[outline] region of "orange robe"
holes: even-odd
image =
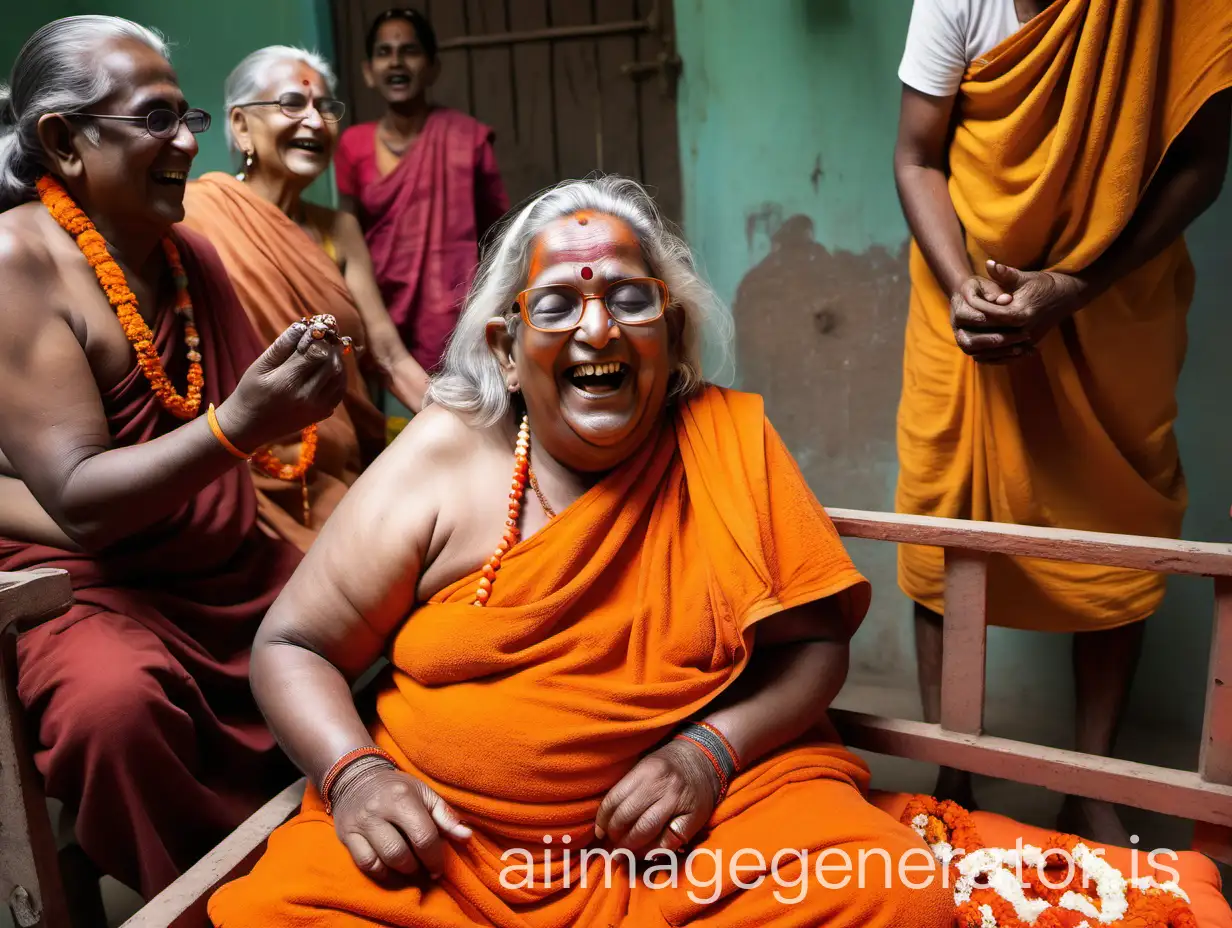
[[[644,756],[728,687],[748,664],[758,622],[785,608],[836,595],[853,630],[866,611],[870,591],[754,396],[710,389],[687,404],[628,462],[506,556],[487,609],[471,606],[478,573],[454,583],[413,614],[395,636],[389,654],[393,667],[378,698],[373,737],[406,771],[432,785],[476,831],[470,842],[447,844],[445,874],[438,883],[417,879],[378,885],[357,870],[311,788],[299,815],[274,833],[253,873],[218,890],[209,907],[219,928],[387,925],[564,928],[568,926],[948,925],[954,907],[946,890],[907,891],[869,863],[875,891],[827,890],[812,882],[804,899],[794,906],[775,900],[776,881],[743,891],[725,878],[720,900],[709,906],[688,899],[689,882],[665,890],[629,885],[627,860],[616,856],[610,888],[604,886],[602,858],[590,856],[582,885],[581,851],[591,840],[601,798]],[[758,849],[768,863],[782,847],[802,850],[882,848],[895,860],[920,844],[915,835],[866,802],[867,769],[860,760],[818,730],[739,774],[697,843],[729,860],[735,849]],[[511,848],[533,853],[535,884],[505,870],[525,858],[500,859]],[[708,872],[700,857],[693,870],[702,882]],[[568,868],[561,861],[565,840],[572,850]]]
[[[337,318],[341,333],[352,337],[361,351],[365,340],[364,325],[341,273],[324,249],[283,212],[228,174],[210,173],[187,185],[185,224],[206,236],[219,252],[247,314],[265,344],[270,343],[290,325],[303,317],[329,313]],[[286,539],[306,551],[324,522],[362,470],[364,460],[376,455],[384,445],[384,416],[371,401],[357,362],[359,349],[344,359],[348,380],[346,397],[331,417],[319,423],[316,457],[307,477],[311,525],[304,525],[301,485],[253,471],[261,525],[269,534]],[[293,463],[299,455],[299,442],[273,446],[280,459]]]
[[[1178,537],[1187,499],[1173,426],[1194,275],[1184,242],[1179,239],[1041,340],[1037,355],[1002,366],[978,365],[957,347],[949,321],[949,302],[916,246],[909,261],[912,284],[898,430],[900,470],[896,508],[905,513],[1166,537]],[[949,193],[966,233],[972,268],[982,269],[987,257],[1021,268],[1078,272],[1098,258],[1126,227],[1169,145],[1206,100],[1232,84],[1232,5],[1225,0],[1060,0],[968,69],[956,100],[958,120],[950,149]],[[990,565],[989,618],[994,625],[1053,631],[1097,630],[1141,620],[1156,610],[1164,591],[1163,575],[1042,560],[994,558]],[[942,555],[940,549],[903,546],[899,555],[899,584],[911,598],[936,611],[942,611]]]

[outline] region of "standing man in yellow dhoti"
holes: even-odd
[[[896,508],[905,513],[1171,537],[1180,533],[1187,495],[1173,427],[1194,274],[1181,234],[1217,197],[1227,168],[1232,84],[1232,2],[1216,0],[916,0],[900,76],[904,86],[895,168],[899,192],[914,238],[910,263],[912,286],[898,427],[900,470]],[[1078,750],[1109,754],[1139,653],[1144,620],[1156,609],[1164,592],[1163,577],[1134,571],[1004,557],[990,562],[988,616],[998,626],[1074,633]],[[899,583],[916,604],[917,651],[926,719],[939,719],[944,564],[939,549],[904,546],[899,559]],[[1063,829],[1122,845],[1127,838],[1112,806],[1070,798],[1063,811]],[[970,777],[944,770],[937,790],[970,805]]]

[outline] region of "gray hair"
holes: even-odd
[[[281,45],[272,45],[257,50],[249,54],[235,67],[226,80],[224,89],[226,121],[225,131],[229,148],[234,152],[239,150],[232,130],[230,117],[233,109],[240,105],[255,101],[264,89],[268,70],[277,63],[288,61],[297,61],[308,65],[322,77],[330,94],[336,93],[336,77],[330,64],[317,52],[297,47]]]
[[[39,29],[26,41],[15,60],[8,85],[0,85],[0,212],[36,197],[35,182],[46,169],[37,130],[38,121],[46,114],[82,112],[96,106],[115,90],[114,77],[95,63],[98,47],[109,40],[127,38],[141,41],[169,60],[166,42],[156,31],[122,18],[103,15],[77,15],[57,20]],[[96,145],[99,138],[96,127],[89,126],[85,131]]]
[[[493,425],[509,412],[511,399],[499,363],[488,347],[485,332],[489,318],[505,315],[525,283],[532,243],[547,224],[584,209],[610,215],[626,221],[638,236],[650,271],[667,283],[673,307],[684,315],[678,366],[673,373],[672,398],[684,398],[696,392],[707,382],[703,375],[703,353],[717,357],[723,369],[732,364],[732,321],[730,312],[698,270],[689,247],[662,216],[650,195],[636,180],[612,175],[569,181],[543,191],[502,221],[482,262],[446,351],[442,370],[432,381],[428,399],[461,415],[477,428]],[[512,332],[518,321],[516,317],[508,320]]]

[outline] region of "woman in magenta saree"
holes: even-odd
[[[413,10],[399,9],[380,14],[368,32],[363,70],[367,85],[381,93],[388,107],[380,120],[350,127],[341,136],[335,161],[337,184],[345,206],[354,210],[363,227],[384,301],[412,356],[428,371],[438,366],[478,262],[478,243],[486,231],[510,206],[495,160],[492,130],[464,113],[427,103],[426,93],[439,73],[436,39],[429,21]]]

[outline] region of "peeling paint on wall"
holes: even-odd
[[[909,291],[906,245],[894,254],[878,246],[862,254],[830,250],[816,241],[811,218],[797,213],[769,231],[770,253],[740,281],[734,304],[738,360],[744,388],[764,395],[768,414],[799,463],[807,481],[825,504],[850,508],[882,508],[893,481],[895,419],[901,382],[902,345]],[[875,669],[901,667],[906,660],[900,635],[888,613],[883,621],[867,622],[864,629],[879,638],[861,649],[860,664]],[[877,610],[902,611],[888,588],[894,584],[894,553],[891,546],[878,546],[861,558],[877,587],[886,592],[875,601]],[[768,203],[749,217],[749,227],[772,221],[776,211]]]

